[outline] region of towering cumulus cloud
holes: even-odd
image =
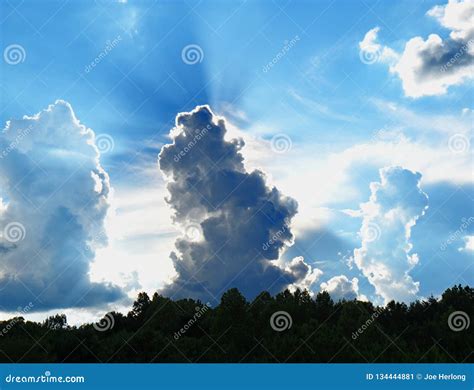
[[[418,262],[417,255],[411,253],[412,246],[410,242],[411,229],[416,223],[419,217],[423,215],[428,206],[428,196],[421,190],[419,185],[421,174],[397,167],[380,169],[381,182],[371,183],[371,195],[369,201],[361,206],[364,216],[361,230],[362,246],[354,252],[355,263],[375,288],[377,294],[381,296],[386,302],[393,300],[409,301],[415,299],[419,288],[419,283],[413,280],[409,272]]]
[[[54,105],[34,116],[8,122],[0,137],[0,203],[0,310],[14,310],[32,301],[34,310],[43,310],[52,308],[93,306],[121,298],[121,291],[112,286],[90,282],[88,272],[96,248],[106,243],[103,224],[108,208],[108,200],[110,188],[108,176],[99,163],[99,153],[94,143],[95,139],[94,133],[79,123],[68,103],[58,100]]]
[[[240,151],[244,144],[242,140],[225,140],[226,129],[224,120],[215,117],[208,106],[201,106],[189,113],[179,114],[176,119],[176,126],[171,133],[173,143],[162,148],[159,158],[160,167],[167,179],[170,196],[167,200],[174,211],[174,222],[182,228],[184,235],[176,241],[176,251],[171,254],[178,276],[166,290],[166,294],[182,297],[198,297],[202,299],[216,301],[226,289],[237,287],[249,298],[264,290],[276,293],[286,287],[302,286],[306,287],[316,280],[321,271],[314,270],[300,258],[295,259],[283,268],[275,264],[282,249],[292,243],[293,237],[290,228],[290,221],[297,211],[297,204],[293,199],[283,196],[277,189],[266,187],[264,174],[260,171],[246,172]]]

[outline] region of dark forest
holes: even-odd
[[[156,293],[151,298],[145,293],[140,293],[127,316],[117,312],[107,313],[99,323],[69,326],[65,315],[61,314],[49,317],[42,323],[29,322],[19,316],[0,323],[0,361],[5,362],[247,362],[431,362],[474,362],[474,331],[468,320],[474,316],[474,289],[459,285],[445,291],[440,299],[431,298],[414,302],[409,305],[392,301],[383,307],[376,307],[372,303],[353,300],[334,302],[326,291],[311,297],[307,291],[283,292],[273,297],[264,291],[250,303],[237,289],[229,289],[222,297],[219,306],[211,307],[202,302],[189,299],[173,301]]]

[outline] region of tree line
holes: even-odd
[[[41,323],[26,321],[22,316],[0,322],[0,362],[200,362],[244,362],[248,363],[295,362],[416,362],[474,362],[474,332],[470,322],[474,314],[474,288],[458,285],[446,290],[439,299],[433,297],[408,304],[393,301],[384,306],[375,306],[371,303],[356,300],[335,302],[327,292],[321,292],[312,297],[308,291],[284,291],[274,297],[264,291],[250,302],[235,288],[224,293],[219,304],[213,307],[198,300],[189,299],[173,300],[156,293],[151,298],[145,293],[140,293],[127,315],[116,312],[107,313],[100,322],[69,327],[65,314],[53,315]]]

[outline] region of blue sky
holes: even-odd
[[[68,102],[77,119],[96,134],[113,143],[104,151],[99,147],[100,165],[110,178],[109,208],[100,215],[108,239],[84,260],[88,265],[79,270],[106,291],[106,299],[83,308],[84,319],[108,305],[128,304],[125,296],[133,297],[138,290],[155,291],[177,275],[170,254],[185,225],[171,221],[173,208],[165,203],[166,181],[156,162],[162,146],[171,142],[170,135],[177,114],[205,104],[227,121],[228,137],[242,137],[247,145],[242,150],[247,171],[262,169],[268,183],[298,202],[299,210],[290,223],[295,242],[286,242],[275,262],[283,269],[301,256],[312,269],[310,290],[327,289],[338,297],[357,297],[382,303],[390,298],[408,300],[440,293],[455,283],[474,284],[473,245],[472,128],[472,22],[473,2],[414,1],[199,1],[5,1],[1,3],[1,41],[4,56],[1,71],[1,123],[34,115],[60,99]],[[0,191],[0,222],[6,225],[14,217],[27,226],[28,214],[15,199],[15,183],[30,173],[4,168]],[[69,141],[68,137],[54,136],[49,144],[29,133],[24,137],[33,149],[17,147],[34,160],[39,146],[62,149],[61,139]],[[389,205],[381,205],[371,184],[383,180],[381,169],[399,165],[411,178],[390,170],[379,194],[397,190]],[[408,192],[426,193],[427,207],[416,209],[401,201]],[[59,186],[55,176],[68,175],[67,169],[52,173],[39,164],[46,173],[42,186]],[[8,59],[7,49],[12,45],[21,46],[20,61]],[[185,57],[188,45],[196,47],[197,63]],[[377,226],[377,246],[363,227]],[[69,115],[61,110],[50,121],[69,120]],[[274,150],[277,137],[283,138],[284,152]],[[70,303],[57,305],[54,300],[46,309],[67,308]],[[62,205],[82,222],[80,212]],[[388,215],[394,214],[393,225],[384,226]],[[52,274],[42,280],[48,285],[55,282]],[[370,278],[376,268],[383,276]],[[399,292],[413,288],[409,297]],[[448,70],[439,70],[452,59]],[[13,271],[4,267],[2,277]],[[4,149],[12,138],[2,140]]]

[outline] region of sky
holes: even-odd
[[[383,305],[392,299],[407,302],[439,294],[455,284],[474,285],[474,233],[472,129],[473,120],[474,0],[396,1],[137,1],[7,1],[1,2],[0,145],[0,317],[5,318],[20,314],[36,320],[63,311],[71,323],[94,320],[111,310],[127,310],[139,291],[158,292],[174,298],[192,297],[216,305],[225,289],[237,287],[251,300],[263,289],[275,293],[287,288],[330,292],[334,299],[364,299]]]

